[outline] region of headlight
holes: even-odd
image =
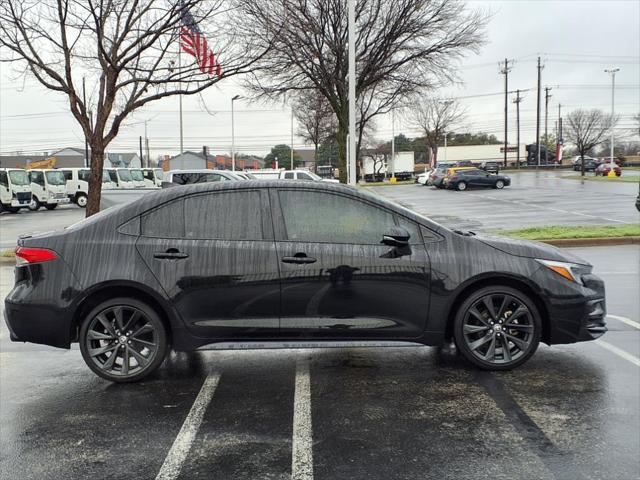
[[[584,265],[566,262],[552,261],[540,259],[535,259],[540,263],[549,269],[562,276],[566,279],[581,284],[583,284],[581,277],[592,272],[592,266],[588,265]]]

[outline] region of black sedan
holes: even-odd
[[[473,169],[471,170],[460,170],[455,172],[451,175],[446,177],[443,181],[447,188],[462,191],[472,187],[480,187],[501,189],[511,184],[510,176],[491,174],[479,169]]]
[[[45,344],[65,348],[78,341],[85,361],[96,374],[112,381],[127,382],[141,379],[160,367],[170,348],[181,352],[204,348],[227,348],[240,342],[246,345],[299,345],[338,341],[440,345],[453,340],[466,360],[482,369],[505,370],[523,364],[537,349],[539,342],[557,344],[596,339],[606,331],[604,285],[586,261],[547,245],[449,230],[422,216],[366,192],[337,184],[256,180],[251,182],[217,182],[160,190],[129,204],[106,210],[60,232],[20,237],[16,253],[15,285],[5,300],[5,313],[12,340]]]

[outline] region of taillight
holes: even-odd
[[[37,248],[21,247],[17,247],[15,252],[17,265],[22,265],[47,262],[58,259],[59,258],[55,252],[51,250],[42,248]]]

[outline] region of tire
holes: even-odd
[[[53,210],[59,205],[57,204],[45,204],[45,208],[48,210]]]
[[[9,207],[8,206],[7,211],[12,214],[16,214],[18,213],[20,209],[16,207]]]
[[[538,348],[542,330],[542,325],[539,313],[533,301],[520,291],[509,287],[496,285],[483,288],[471,293],[459,307],[454,322],[454,338],[457,348],[470,363],[484,370],[509,370],[519,366],[528,360]],[[488,306],[493,306],[493,314]]]
[[[467,185],[466,182],[462,181],[459,181],[455,188],[459,191],[463,191],[467,189]]]
[[[129,297],[120,297],[107,300],[97,306],[83,319],[79,334],[80,349],[85,362],[94,373],[107,380],[119,383],[136,382],[154,372],[162,363],[167,355],[168,347],[167,329],[156,311],[144,302]]]
[[[29,205],[29,210],[34,211],[38,211],[42,205],[40,201],[34,196],[32,196],[32,199]]]
[[[82,193],[81,193],[77,195],[75,199],[75,203],[81,208],[86,208],[87,202],[87,195]]]
[[[495,184],[495,188],[498,189],[503,189],[504,187],[504,181],[502,180],[497,180]]]

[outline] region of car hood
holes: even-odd
[[[588,262],[577,256],[553,246],[543,243],[526,240],[509,238],[497,236],[481,234],[476,234],[473,238],[491,247],[508,254],[521,257],[542,259],[546,260],[568,262],[585,265],[589,265]]]

